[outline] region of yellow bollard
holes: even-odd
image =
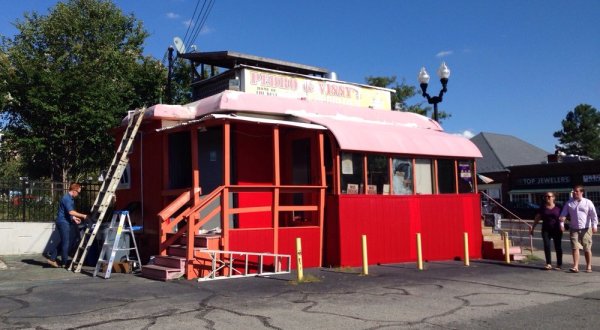
[[[296,238],[296,249],[297,269],[297,279],[299,282],[303,280],[303,272],[302,259],[302,255],[301,238],[297,237],[299,238]]]
[[[422,250],[421,247],[421,234],[419,233],[416,234],[417,244],[417,266],[419,270],[423,270]]]
[[[368,275],[368,265],[367,246],[367,239],[366,235],[362,235],[362,250],[363,266],[362,275]]]
[[[504,235],[504,242],[505,258],[505,262],[508,264],[510,264],[510,255],[509,238],[508,233],[505,232]]]
[[[463,236],[464,242],[464,266],[468,266],[470,265],[469,256],[469,248],[468,237],[468,233],[466,232],[465,231]]]

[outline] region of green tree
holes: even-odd
[[[192,69],[190,62],[187,60],[179,57],[175,59],[173,67],[172,90],[173,104],[184,104],[188,103],[192,101],[191,85],[192,81],[191,75]]]
[[[560,144],[556,146],[557,150],[570,154],[583,155],[596,159],[600,159],[600,112],[590,105],[584,104],[579,104],[574,110],[567,113],[566,118],[562,120],[562,129],[558,131],[554,132],[553,136],[559,140]]]
[[[419,94],[415,86],[407,85],[403,79],[401,83],[397,82],[396,76],[387,77],[383,76],[379,77],[375,76],[369,76],[365,78],[367,84],[373,86],[393,89],[396,91],[391,96],[392,109],[396,110],[412,112],[427,116],[428,112],[432,111],[432,107],[424,105],[423,101],[412,105],[407,104],[407,100]],[[441,111],[438,114],[439,123],[444,119],[451,117],[451,114]]]
[[[109,0],[69,0],[60,2],[44,16],[35,12],[24,14],[23,20],[14,23],[18,32],[13,38],[3,37],[0,42],[0,92],[3,97],[0,103],[8,145],[21,157],[28,177],[49,177],[54,180],[66,181],[82,174],[95,173],[108,164],[114,152],[114,142],[109,130],[118,125],[128,110],[157,103],[160,97],[160,87],[166,79],[166,71],[159,61],[142,56],[143,43],[148,34],[132,15],[126,15]]]

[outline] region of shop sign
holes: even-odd
[[[540,177],[520,178],[515,181],[516,185],[521,186],[531,187],[540,186],[562,186],[571,184],[571,178],[568,176],[558,176],[554,177]]]
[[[589,175],[583,175],[583,180],[584,184],[591,183],[600,183],[600,174],[591,174]]]
[[[262,95],[285,97],[300,99],[321,101],[333,103],[351,105],[368,108],[387,110],[391,110],[391,104],[390,91],[362,86],[347,83],[318,79],[312,79],[307,76],[288,75],[267,71],[255,70],[246,68],[242,70],[241,89],[243,92]]]

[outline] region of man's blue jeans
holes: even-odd
[[[59,234],[60,238],[61,259],[63,264],[67,264],[68,256],[70,245],[70,239],[71,227],[69,223],[61,221],[57,221],[56,224],[56,228]],[[57,256],[58,252],[57,247],[58,249],[58,243],[55,248],[50,251],[49,255],[50,259],[55,260]]]

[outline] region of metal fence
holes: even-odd
[[[45,181],[33,181],[22,179],[23,180],[5,181],[0,180],[0,222],[50,222],[55,221],[59,201],[68,190],[68,186],[61,183]],[[89,213],[100,188],[101,183],[82,183],[82,191],[78,198],[75,199],[75,206],[77,210],[83,213]]]

